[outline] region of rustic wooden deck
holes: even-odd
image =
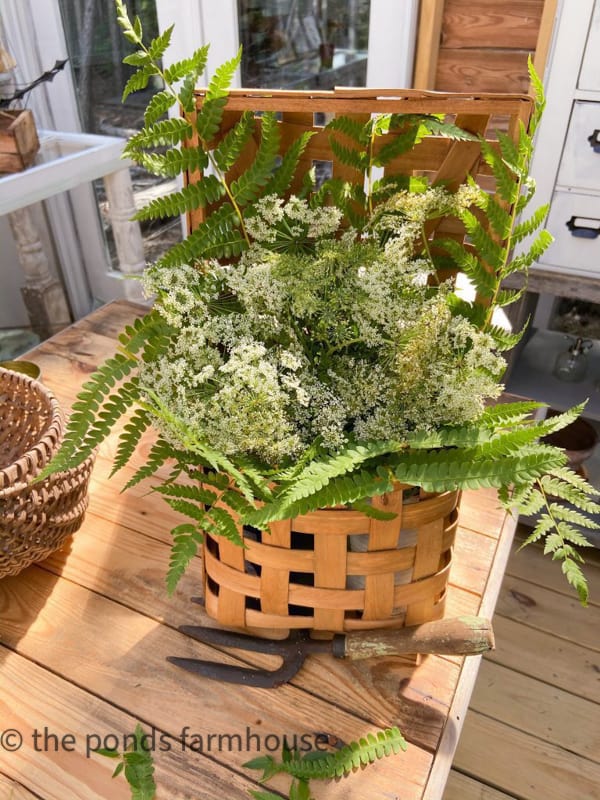
[[[351,666],[324,656],[312,657],[291,684],[273,691],[225,686],[196,678],[165,663],[166,655],[229,658],[186,638],[175,629],[182,623],[206,624],[201,609],[188,600],[200,590],[199,568],[189,570],[174,598],[168,599],[164,587],[172,519],[163,501],[144,487],[118,494],[128,475],[109,481],[111,441],[101,451],[91,487],[91,505],[84,525],[63,550],[44,563],[0,582],[0,731],[16,730],[24,737],[21,748],[0,750],[0,800],[124,800],[130,796],[124,780],[111,781],[112,763],[97,756],[86,757],[85,745],[111,734],[130,734],[138,720],[156,735],[157,780],[160,800],[223,798],[241,800],[257,787],[256,775],[241,766],[272,736],[324,733],[348,741],[380,726],[399,725],[410,743],[407,753],[384,760],[342,782],[313,783],[316,800],[474,800],[554,800],[597,798],[600,784],[598,710],[598,605],[583,612],[554,576],[558,571],[531,549],[516,556],[505,581],[495,625],[498,647],[492,658],[484,662],[445,794],[443,787],[462,726],[479,659],[428,657],[416,668],[392,657]],[[465,494],[446,613],[492,613],[511,539],[512,524],[498,508],[491,491]],[[114,347],[114,338],[132,314],[131,306],[115,304],[40,346],[32,357],[41,365],[44,380],[68,408],[85,377]],[[201,754],[183,746],[182,730],[203,735]],[[245,740],[242,752],[234,745],[229,753],[225,736],[239,734]],[[600,567],[593,567],[592,584],[600,589]],[[281,790],[289,784],[283,778],[271,784]],[[167,735],[168,750],[161,751],[161,734]]]
[[[569,592],[558,568],[535,546],[516,553],[521,537],[528,530],[519,528],[503,582],[493,622],[497,649],[484,657],[444,795],[444,800],[595,800],[600,799],[600,550],[589,551],[585,571],[589,581],[592,599],[588,608],[582,608]]]

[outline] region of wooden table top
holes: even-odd
[[[172,599],[167,596],[165,583],[174,513],[144,484],[120,494],[135,464],[108,480],[115,443],[109,440],[99,453],[90,488],[90,505],[83,525],[65,547],[45,562],[0,581],[0,796],[17,800],[124,800],[131,795],[123,778],[111,780],[114,761],[86,753],[86,745],[114,746],[140,722],[148,733],[154,732],[158,799],[247,799],[249,790],[258,790],[257,773],[243,768],[244,762],[277,747],[284,735],[313,738],[325,732],[334,741],[349,742],[381,727],[398,726],[408,741],[408,751],[385,759],[339,782],[310,782],[315,800],[440,800],[481,658],[427,656],[415,667],[393,656],[350,664],[325,655],[311,656],[290,684],[270,690],[216,683],[194,676],[166,662],[167,655],[179,655],[235,662],[235,658],[193,641],[176,630],[180,624],[213,624],[189,598],[201,592],[200,558],[185,575]],[[464,493],[447,603],[447,616],[477,613],[491,618],[516,525],[499,507],[493,490]],[[87,375],[114,350],[116,335],[142,308],[121,301],[109,304],[37,347],[26,357],[40,365],[43,380],[68,410]],[[285,793],[290,780],[280,775],[268,787]],[[23,745],[13,750],[15,738],[1,739],[1,731],[18,731]],[[268,656],[243,655],[254,664],[273,666]]]

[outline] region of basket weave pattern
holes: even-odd
[[[51,476],[38,483],[30,483],[57,451],[63,436],[64,419],[58,403],[50,391],[40,383],[22,374],[0,369],[0,578],[18,573],[30,564],[43,560],[62,545],[65,539],[80,527],[88,504],[87,491],[94,458],[90,457],[80,466]]]
[[[393,520],[376,520],[360,512],[343,508],[321,510],[272,524],[264,535],[244,530],[245,550],[226,540],[205,534],[204,563],[204,592],[207,612],[223,625],[276,630],[298,628],[308,628],[323,631],[344,631],[416,624],[443,616],[448,576],[457,521],[458,492],[417,496],[399,485],[395,491],[371,500],[375,507],[398,514]]]

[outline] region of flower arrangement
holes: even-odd
[[[539,517],[529,541],[542,539],[585,604],[587,588],[577,547],[588,545],[580,527],[596,527],[586,514],[600,511],[592,498],[596,490],[565,466],[564,452],[540,442],[540,438],[572,422],[582,407],[542,421],[532,416],[539,403],[489,403],[501,395],[505,352],[520,338],[495,324],[494,311],[520,296],[501,287],[506,276],[527,269],[552,241],[547,233],[539,230],[546,208],[521,221],[534,190],[528,172],[533,134],[543,107],[542,85],[531,70],[538,98],[528,131],[522,125],[518,142],[499,132],[497,149],[480,139],[482,154],[496,180],[497,196],[486,193],[472,179],[453,192],[421,178],[376,178],[376,170],[410,148],[426,134],[478,140],[437,115],[391,114],[370,117],[365,123],[339,116],[328,125],[333,153],[365,178],[352,184],[332,178],[318,187],[309,173],[296,196],[288,192],[310,134],[302,134],[280,158],[276,115],[266,111],[261,118],[259,147],[252,165],[232,180],[228,176],[258,124],[249,111],[219,138],[229,87],[240,56],[219,67],[209,84],[198,113],[192,91],[206,64],[207,47],[164,71],[159,60],[169,43],[171,28],[146,46],[139,20],[130,21],[123,0],[116,0],[119,23],[137,50],[124,60],[137,68],[123,94],[142,88],[158,73],[166,84],[147,106],[144,129],[128,142],[127,155],[158,174],[172,176],[187,170],[205,170],[203,179],[141,210],[139,218],[179,214],[196,207],[208,209],[204,223],[145,272],[144,287],[155,298],[152,310],[122,333],[120,350],[86,383],[73,411],[63,445],[50,470],[82,461],[111,431],[116,422],[135,405],[121,433],[114,470],[128,463],[147,427],[156,428],[159,438],[128,486],[172,466],[155,490],[189,520],[177,526],[167,584],[171,591],[196,552],[204,530],[242,544],[238,522],[265,530],[269,522],[344,503],[375,517],[387,515],[370,504],[369,498],[391,491],[397,481],[433,492],[461,488],[497,487],[502,504]],[[453,215],[468,231],[468,245],[430,233],[432,220]],[[453,275],[464,273],[478,293],[473,302],[460,296]],[[183,109],[181,118],[161,119],[176,102]],[[513,247],[532,236],[530,248],[513,257]],[[340,132],[353,144],[349,148],[335,137]]]

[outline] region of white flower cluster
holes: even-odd
[[[257,201],[255,208],[256,214],[248,217],[245,223],[247,231],[256,241],[266,244],[276,243],[278,239],[314,240],[334,235],[338,229],[342,214],[336,207],[319,207],[312,209],[301,199],[293,197],[286,202],[275,195],[269,195]]]
[[[376,237],[332,236],[340,217],[330,209],[312,209],[298,198],[285,203],[274,197],[264,199],[249,229],[260,242],[250,247],[235,267],[210,263],[149,274],[147,288],[158,295],[156,306],[172,328],[172,350],[140,368],[141,385],[193,433],[224,454],[249,454],[274,467],[297,457],[317,439],[331,452],[339,449],[351,438],[361,440],[402,439],[408,432],[467,422],[480,415],[486,398],[498,396],[504,362],[494,353],[492,338],[479,332],[466,318],[452,315],[448,301],[451,286],[432,287],[427,285],[428,262],[413,255],[421,233],[420,216],[451,202],[442,190],[432,189],[413,202],[410,221],[394,219],[394,234],[381,245]],[[292,231],[296,223],[302,227],[301,236],[315,238],[310,252],[266,250],[267,232],[277,226]],[[396,201],[407,210],[407,198]]]

